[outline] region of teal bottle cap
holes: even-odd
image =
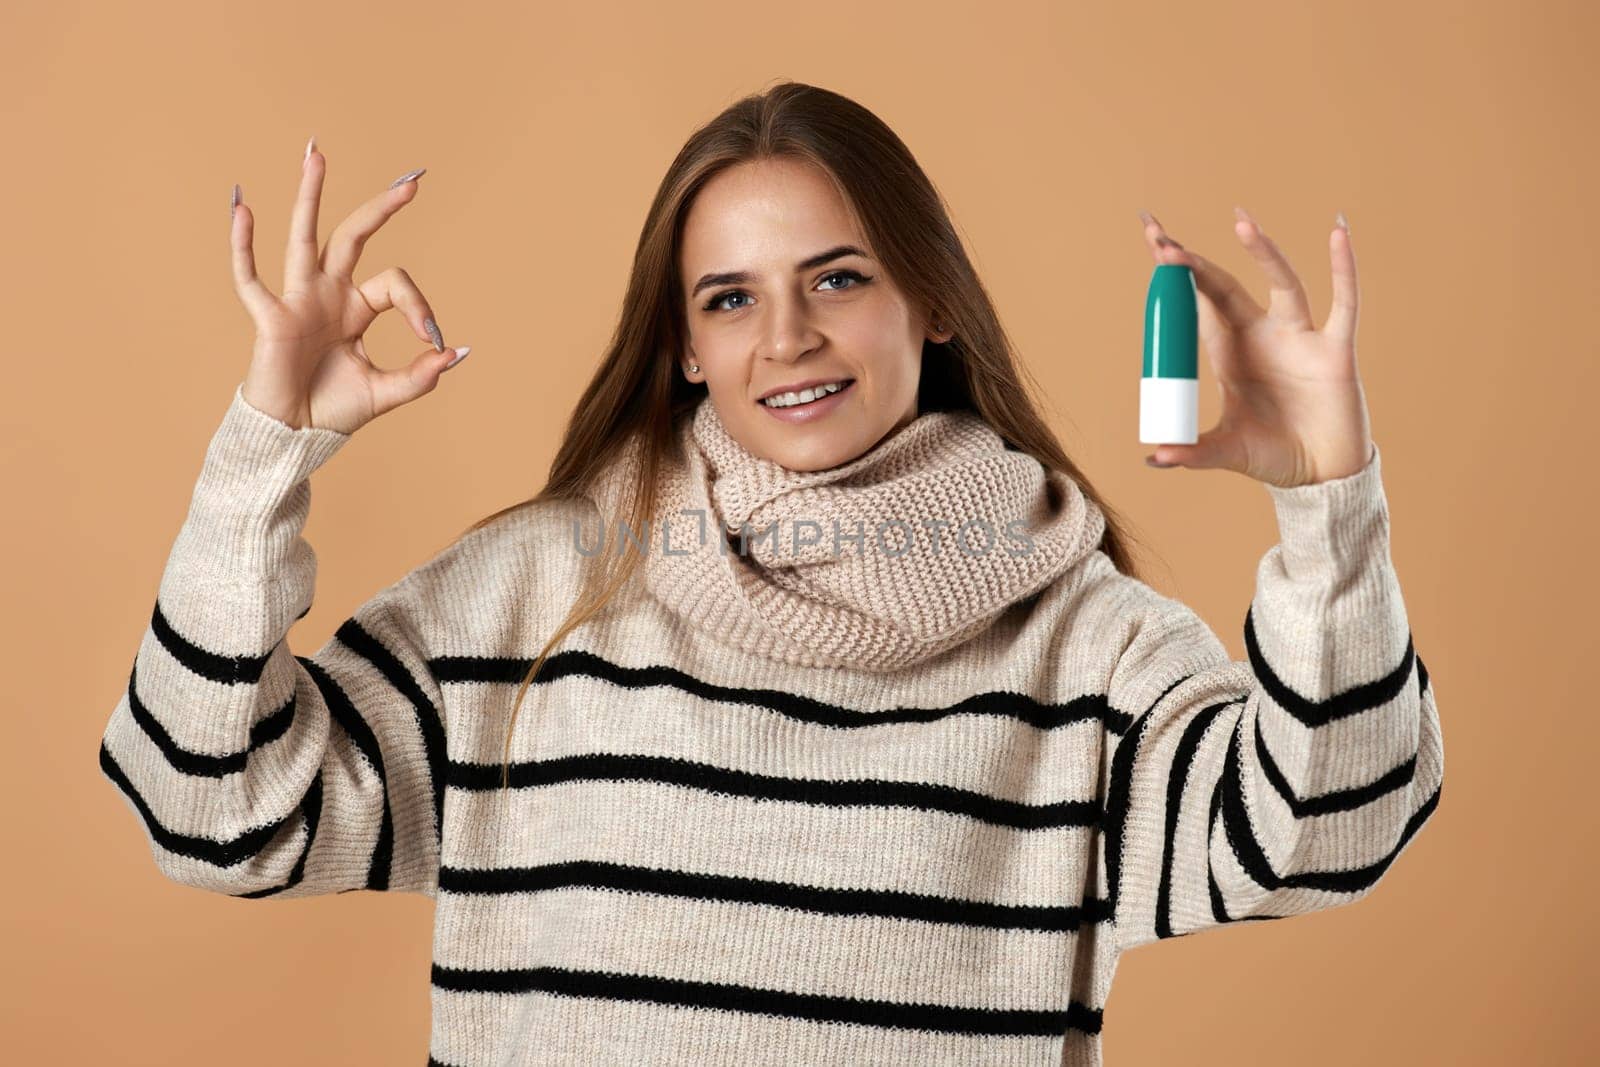
[[[1155,266],[1148,290],[1145,318],[1142,378],[1198,378],[1198,326],[1197,295],[1192,269],[1186,265],[1163,264]]]

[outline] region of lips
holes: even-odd
[[[774,397],[792,392],[799,393],[807,389],[812,389],[829,385],[846,385],[854,380],[846,376],[841,376],[836,378],[814,378],[790,385],[782,386],[767,392],[758,397],[757,402],[762,403]]]
[[[776,407],[758,402],[763,411],[782,422],[798,425],[813,422],[827,417],[829,413],[837,409],[848,397],[853,396],[854,379],[845,379],[842,387],[808,402]]]

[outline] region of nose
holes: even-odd
[[[793,363],[818,347],[822,339],[809,319],[805,303],[803,299],[794,302],[781,303],[770,317],[768,328],[764,341],[764,356],[776,362]]]

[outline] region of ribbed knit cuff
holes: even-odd
[[[247,403],[240,383],[208,447],[191,503],[189,525],[207,544],[191,542],[191,550],[202,551],[229,575],[258,581],[272,578],[302,526],[309,500],[295,495],[307,478],[349,440],[352,435],[321,428],[294,428]]]
[[[1369,561],[1375,547],[1387,551],[1389,515],[1381,475],[1381,454],[1374,442],[1372,455],[1366,467],[1350,475],[1307,485],[1286,488],[1267,484],[1279,527],[1281,558],[1285,572],[1295,580],[1327,582],[1349,574]]]

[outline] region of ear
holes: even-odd
[[[690,383],[705,383],[705,372],[703,366],[697,370],[691,369],[699,365],[699,361],[695,355],[692,346],[686,346],[686,351],[680,355],[678,361],[681,372]]]
[[[927,325],[925,335],[929,341],[941,344],[950,340],[954,335],[954,331],[946,324],[941,316],[935,312],[930,312],[926,321]]]

